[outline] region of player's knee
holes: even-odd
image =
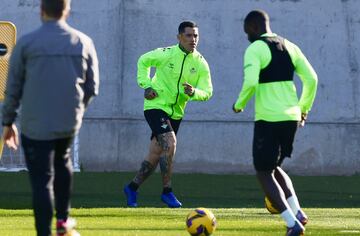
[[[141,166],[140,171],[145,174],[149,175],[155,170],[156,166],[155,164],[147,160],[144,160],[141,164]]]

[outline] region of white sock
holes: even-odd
[[[292,195],[291,197],[287,198],[287,201],[293,213],[296,215],[299,210],[301,210],[298,199],[296,195]]]
[[[292,211],[288,209],[286,210],[281,213],[281,217],[285,220],[288,228],[290,228],[294,226],[295,224],[296,218]]]

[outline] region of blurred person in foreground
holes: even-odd
[[[50,236],[54,206],[56,211],[56,236],[76,236],[80,234],[74,229],[76,224],[75,220],[69,217],[70,205],[70,199],[72,188],[72,164],[70,156],[71,146],[74,137],[80,129],[84,113],[93,96],[98,95],[99,76],[97,55],[92,40],[87,36],[71,27],[66,23],[70,10],[70,0],[41,0],[41,12],[42,26],[34,31],[21,37],[14,49],[11,57],[4,103],[2,113],[3,137],[8,147],[16,150],[18,146],[18,132],[14,122],[18,114],[18,109],[21,104],[21,114],[20,118],[21,130],[21,139],[32,189],[32,196],[37,236]]]

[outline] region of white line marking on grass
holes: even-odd
[[[358,230],[342,230],[338,232],[343,233],[356,234],[360,233],[360,231]]]

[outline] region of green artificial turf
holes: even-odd
[[[284,223],[279,215],[270,215],[263,206],[264,197],[258,185],[254,176],[234,175],[174,174],[173,187],[178,198],[183,202],[184,208],[180,209],[168,209],[160,202],[161,184],[161,179],[158,173],[153,176],[141,187],[138,200],[139,208],[133,209],[125,208],[125,199],[122,192],[123,186],[132,178],[134,173],[85,173],[75,173],[71,215],[78,220],[78,229],[82,236],[91,235],[128,235],[134,236],[151,235],[158,236],[162,235],[173,236],[188,235],[185,229],[185,217],[190,210],[196,207],[206,207],[211,209],[217,218],[218,227],[214,235],[242,235],[246,236],[259,235],[285,235]],[[302,205],[310,218],[310,222],[307,227],[306,235],[360,235],[360,176],[334,177],[310,177],[292,176],[297,193]],[[0,235],[35,235],[31,205],[31,194],[26,172],[20,173],[0,173]]]

